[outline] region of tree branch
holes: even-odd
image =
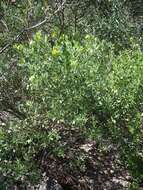
[[[34,29],[43,25],[47,22],[49,18],[47,16],[44,20],[34,25],[27,28],[22,29],[20,33],[13,38],[11,42],[7,44],[2,48],[0,50],[0,54],[1,54],[7,49],[16,41],[19,39],[22,34],[30,30]],[[55,15],[56,14],[63,9],[64,5],[66,2],[66,0],[63,1],[63,2],[53,14]]]

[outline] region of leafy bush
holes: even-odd
[[[19,111],[25,114],[26,118],[20,122],[15,122],[11,123],[5,128],[0,128],[0,150],[2,150],[1,159],[1,171],[15,180],[30,179],[35,170],[36,160],[34,161],[35,156],[44,149],[48,149],[48,154],[58,157],[64,157],[65,151],[67,145],[61,146],[62,135],[58,128],[50,127],[54,123],[64,124],[64,130],[78,130],[80,134],[84,138],[92,138],[101,143],[104,139],[111,140],[119,147],[123,161],[127,165],[134,175],[134,177],[142,177],[143,170],[141,169],[142,159],[142,150],[141,145],[142,133],[142,129],[143,81],[143,53],[136,47],[132,50],[127,50],[118,55],[114,55],[114,46],[110,43],[98,39],[92,36],[88,35],[80,42],[73,40],[69,40],[67,36],[63,36],[59,39],[55,39],[54,47],[49,43],[47,37],[38,32],[32,41],[27,45],[15,45],[20,57],[18,65],[18,69],[21,75],[24,92],[26,92],[23,101],[18,104]],[[5,167],[5,160],[9,167]]]
[[[106,0],[108,1],[100,1],[96,4],[99,4],[96,9],[96,16],[92,17],[93,20],[94,18],[94,30],[93,28],[95,35],[96,35],[101,39],[103,39],[111,42],[115,44],[116,46],[116,51],[120,51],[127,48],[131,48],[130,39],[131,37],[135,39],[137,39],[137,30],[135,25],[131,18],[130,7],[130,6],[129,2],[125,1],[116,0],[114,1],[110,1]]]

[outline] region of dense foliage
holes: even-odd
[[[142,182],[143,178],[143,153],[142,144],[143,132],[142,128],[143,104],[143,56],[141,42],[142,37],[138,31],[138,26],[134,23],[130,13],[126,5],[121,1],[97,1],[96,3],[84,0],[81,4],[74,1],[70,10],[71,2],[66,2],[66,6],[55,15],[55,7],[59,6],[60,2],[34,1],[23,1],[21,4],[16,1],[1,1],[1,8],[3,12],[0,20],[3,27],[0,37],[3,50],[4,45],[11,41],[7,48],[1,52],[0,67],[0,112],[10,114],[9,119],[0,116],[0,182],[2,185],[13,184],[23,184],[36,183],[40,180],[43,168],[41,169],[40,165],[44,157],[59,160],[68,160],[68,168],[65,169],[71,174],[73,172],[82,172],[86,170],[86,165],[87,155],[80,148],[76,149],[73,148],[74,144],[73,140],[83,142],[92,141],[96,141],[101,152],[109,151],[109,145],[116,147],[122,164],[127,167],[132,177],[132,184],[129,188],[134,190],[138,188],[138,184]],[[38,27],[21,32],[22,25],[27,28],[42,20],[45,16],[51,19],[52,23],[40,25],[41,31]],[[20,36],[13,41],[13,36],[20,32]],[[52,27],[48,32],[48,26]],[[49,171],[48,176],[52,175]],[[9,6],[11,7],[6,11]]]

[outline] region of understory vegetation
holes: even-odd
[[[89,167],[89,160],[91,160],[91,155],[98,164],[98,172],[101,165],[99,157],[89,153],[88,148],[83,148],[83,145],[92,145],[94,150],[104,160],[107,154],[111,155],[114,148],[118,157],[116,158],[124,169],[128,170],[129,179],[127,189],[134,190],[138,190],[143,182],[143,66],[142,37],[142,31],[131,10],[133,8],[128,1],[92,1],[84,1],[80,3],[75,1],[39,1],[26,0],[21,3],[14,1],[1,1],[1,7],[2,13],[1,18],[0,43],[1,47],[0,52],[0,189],[5,189],[8,184],[20,186],[30,184],[34,185],[38,184],[41,179],[43,174],[50,178],[54,178],[62,185],[68,184],[66,177],[67,176],[73,179],[77,178],[78,182],[72,184],[68,189],[78,189],[77,184],[82,177],[86,175]],[[58,171],[57,166],[62,167]],[[98,186],[99,190],[104,188]],[[64,177],[66,182],[62,182]]]

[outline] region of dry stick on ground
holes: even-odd
[[[34,29],[43,25],[47,22],[49,18],[48,17],[44,17],[46,18],[42,21],[38,23],[37,24],[27,28],[22,29],[20,33],[13,38],[11,42],[7,44],[2,48],[0,50],[0,54],[1,54],[7,49],[16,41],[18,40],[23,33],[28,31]],[[63,9],[64,5],[66,2],[66,0],[64,1],[63,2],[53,14],[55,15],[56,14]]]

